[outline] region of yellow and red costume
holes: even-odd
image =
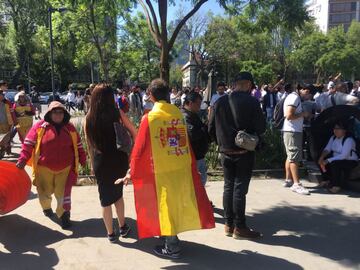
[[[191,149],[184,118],[181,112],[176,106],[163,102],[157,102],[151,112],[143,117],[131,157],[131,179],[133,180],[139,238],[143,238],[155,236],[173,236],[185,231],[211,228],[215,226],[213,210],[200,179],[200,175],[197,170],[196,161]]]
[[[11,128],[12,125],[14,125],[15,119],[15,117],[11,102],[5,99],[2,101],[0,101],[1,102],[3,102],[5,110],[5,117],[7,121],[3,123],[0,123],[0,134],[4,134],[9,132]]]
[[[13,104],[13,109],[16,116],[17,120],[18,123],[16,127],[18,132],[20,141],[23,143],[26,136],[33,124],[33,117],[35,114],[35,109],[31,103],[21,104],[17,102]]]
[[[39,199],[43,210],[51,209],[51,195],[54,194],[57,201],[56,215],[60,218],[65,211],[70,211],[71,207],[71,194],[72,186],[76,183],[79,164],[85,165],[86,159],[86,155],[82,145],[80,137],[74,126],[69,121],[70,115],[66,112],[65,108],[61,105],[65,112],[65,122],[59,129],[48,121],[49,117],[45,114],[45,119],[36,123],[30,130],[24,141],[20,155],[19,162],[27,162],[33,168],[33,183],[37,188]]]

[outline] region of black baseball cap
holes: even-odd
[[[235,81],[247,80],[252,82],[252,84],[254,84],[254,80],[252,74],[249,72],[241,72],[235,77]]]

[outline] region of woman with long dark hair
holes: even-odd
[[[134,140],[137,132],[135,128],[123,112],[117,108],[115,104],[113,90],[109,85],[103,84],[99,84],[94,89],[91,96],[90,105],[90,109],[86,117],[85,126],[85,132],[93,170],[97,181],[100,200],[103,211],[103,218],[108,236],[109,242],[116,242],[118,237],[117,231],[113,229],[112,218],[112,210],[111,205],[115,205],[117,215],[120,228],[119,231],[120,236],[124,237],[128,234],[130,230],[129,226],[125,223],[124,211],[123,188],[123,182],[115,185],[115,181],[125,176],[129,166],[128,159],[128,154],[117,149],[116,138],[114,123],[121,122],[130,133]]]

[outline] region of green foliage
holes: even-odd
[[[126,74],[131,81],[146,82],[150,82],[155,77],[159,77],[159,72],[158,68],[160,55],[160,51],[156,46],[155,42],[148,30],[146,20],[143,14],[139,13],[134,17],[125,23],[121,28],[120,34],[119,55],[117,62],[117,67],[123,67]]]
[[[172,66],[170,70],[170,80],[169,85],[173,87],[173,86],[180,87],[182,86],[183,74],[180,66]]]
[[[240,71],[247,71],[251,72],[256,79],[256,83],[260,85],[269,83],[275,80],[275,74],[273,70],[272,69],[272,65],[270,64],[264,64],[251,60],[248,61],[244,61],[240,63]]]
[[[85,132],[82,124],[80,123],[82,122],[77,122],[75,126],[76,129],[80,136],[82,144],[88,158],[87,159],[85,166],[80,166],[79,171],[79,175],[91,175],[91,171],[90,156],[88,152],[87,142],[85,138]]]
[[[276,129],[268,127],[265,133],[262,138],[264,142],[264,148],[257,152],[256,155],[255,169],[278,169],[283,168],[286,157],[285,151],[284,149],[282,137],[280,131]]]

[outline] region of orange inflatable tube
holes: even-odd
[[[28,175],[25,170],[21,170],[17,168],[15,164],[10,162],[0,161],[0,216],[10,212],[24,204],[28,199],[31,188],[31,181]]]

